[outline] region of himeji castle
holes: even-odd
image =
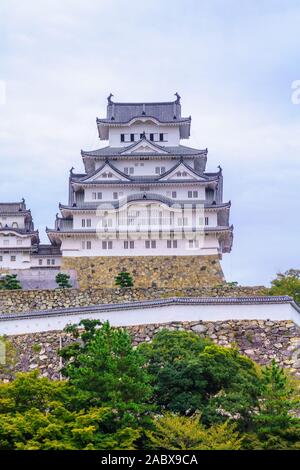
[[[11,232],[27,246],[26,262],[22,261],[22,267],[44,267],[43,256],[48,264],[59,266],[64,270],[72,269],[77,272],[83,286],[96,285],[113,285],[115,275],[122,270],[132,272],[140,286],[152,286],[183,285],[188,278],[189,285],[222,281],[223,275],[219,261],[224,253],[231,251],[234,228],[229,224],[230,202],[223,202],[223,178],[221,166],[214,172],[206,171],[208,149],[195,149],[181,143],[190,137],[191,117],[182,117],[180,96],[176,93],[176,99],[169,102],[150,102],[131,103],[115,102],[111,93],[108,98],[106,117],[96,119],[99,139],[109,143],[96,150],[81,150],[84,172],[80,173],[70,170],[69,181],[69,201],[59,204],[60,215],[56,216],[54,228],[45,228],[51,245],[44,245],[35,250],[31,246],[40,246],[27,211],[23,207],[20,213],[26,215],[27,236]]]
[[[108,98],[106,117],[96,119],[100,141],[108,141],[108,145],[97,150],[81,151],[85,173],[76,173],[71,168],[69,180],[69,199],[67,203],[58,205],[62,216],[56,218],[55,227],[46,231],[52,244],[60,247],[63,258],[108,257],[149,257],[171,257],[197,257],[213,255],[218,257],[231,250],[233,229],[229,224],[230,202],[223,202],[223,179],[221,167],[215,172],[206,172],[207,149],[196,149],[181,144],[190,137],[191,117],[182,117],[180,97],[176,92],[176,99],[170,102],[136,103],[114,102],[111,94]]]

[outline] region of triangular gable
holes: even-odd
[[[134,153],[153,153],[164,154],[168,154],[169,152],[164,149],[164,147],[158,145],[144,138],[133,144],[128,147],[124,148],[124,151],[120,152],[120,155],[126,155]]]
[[[95,182],[98,181],[102,182],[105,181],[123,181],[121,180],[127,181],[132,179],[124,173],[120,171],[116,168],[109,162],[105,162],[101,167],[96,170],[93,174],[80,180],[80,182],[89,183]]]
[[[197,173],[190,167],[183,162],[184,161],[181,161],[165,173],[160,176],[159,181],[165,181],[174,179],[175,180],[183,180],[181,181],[187,180],[204,181],[208,179],[203,176],[201,176]]]

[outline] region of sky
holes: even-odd
[[[0,201],[19,201],[23,196],[32,212],[42,241],[46,243],[45,226],[53,227],[59,202],[67,203],[69,170],[73,165],[76,171],[83,171],[80,150],[92,150],[107,145],[97,137],[96,117],[105,117],[108,93],[112,92],[116,101],[172,101],[176,91],[182,96],[182,115],[192,117],[191,138],[181,143],[198,148],[208,148],[208,171],[215,171],[220,163],[224,173],[224,200],[232,200],[231,221],[235,227],[232,253],[223,255],[222,266],[227,280],[246,285],[268,285],[278,272],[300,267],[300,80],[300,0],[154,0],[147,2],[132,0],[0,0]]]

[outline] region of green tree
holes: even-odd
[[[124,426],[118,412],[110,407],[95,407],[73,410],[74,389],[69,383],[52,381],[45,378],[39,378],[37,372],[23,374],[18,374],[16,380],[10,383],[0,385],[0,450],[7,450],[19,449],[26,450],[104,449],[115,450],[134,449],[141,432],[137,427]]]
[[[122,270],[115,278],[115,285],[116,285],[122,288],[129,287],[133,287],[134,283],[133,284],[133,279],[129,272],[123,271]]]
[[[281,368],[273,361],[270,365],[263,368],[261,386],[261,396],[259,402],[259,411],[253,415],[253,429],[262,448],[271,449],[278,449],[293,448],[300,449],[300,421],[297,417],[300,413],[299,382],[292,378]]]
[[[0,377],[11,377],[13,374],[13,370],[17,359],[17,355],[16,350],[11,341],[10,342],[6,336],[0,336]]]
[[[235,426],[226,422],[206,428],[201,424],[199,415],[187,417],[170,413],[167,413],[162,416],[154,418],[154,430],[145,431],[150,444],[150,448],[157,450],[240,450],[242,443],[242,439],[236,431]]]
[[[154,390],[154,402],[163,409],[182,414],[191,414],[198,410],[201,411],[204,424],[209,425],[224,421],[229,418],[238,420],[242,428],[247,428],[253,408],[257,407],[260,389],[259,370],[253,361],[239,354],[235,348],[226,348],[216,345],[192,332],[162,330],[156,335],[151,343],[144,344],[139,347],[148,360],[148,370],[152,377],[152,383]]]
[[[269,290],[269,294],[274,296],[281,295],[288,295],[292,297],[300,305],[300,269],[291,269],[283,273],[278,273],[276,278],[271,283],[271,287]]]
[[[70,282],[70,275],[63,273],[58,273],[56,276],[56,281],[57,285],[61,288],[71,288],[72,286]]]
[[[145,360],[141,352],[133,348],[131,336],[124,330],[120,328],[111,328],[107,321],[102,326],[98,321],[84,320],[78,325],[72,325],[66,329],[73,334],[77,341],[65,347],[60,353],[66,363],[61,373],[68,378],[70,383],[80,390],[84,401],[94,406],[112,406],[118,409],[139,411],[143,409],[152,392],[149,383],[150,379],[145,367]],[[79,330],[83,327],[83,331]]]
[[[21,283],[20,282],[17,278],[17,275],[15,274],[8,274],[6,275],[0,279],[0,290],[18,290],[22,289]]]

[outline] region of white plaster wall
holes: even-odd
[[[48,267],[59,267],[61,264],[61,258],[60,256],[56,256],[42,257],[35,256],[31,258],[31,266],[35,268]],[[49,265],[47,263],[47,259],[51,259],[50,260],[54,259],[55,264],[53,266],[52,263]],[[42,265],[39,265],[39,259],[43,260],[42,261]]]
[[[113,127],[109,129],[109,145],[112,147],[123,147],[130,145],[130,142],[122,142],[120,137],[121,133],[127,134],[131,133],[135,133],[140,134],[144,132],[146,133],[161,133],[168,134],[166,142],[155,142],[159,145],[168,146],[175,146],[179,145],[180,139],[179,126],[160,126],[150,121],[143,122],[135,123],[130,126],[122,127]]]
[[[0,251],[0,256],[2,256],[2,261],[0,261],[0,269],[29,269],[31,265],[30,258],[30,254],[17,252],[9,251],[9,253],[5,253],[2,251]],[[11,256],[16,256],[16,261],[11,261]]]
[[[13,216],[0,216],[0,225],[1,223],[3,228],[6,225],[8,225],[8,227],[12,227],[12,225],[15,221],[17,223],[19,228],[25,228],[24,215],[21,215],[17,214]]]
[[[119,192],[119,199],[127,196],[125,195],[130,195],[142,193],[148,193],[166,196],[175,201],[178,200],[190,200],[191,202],[198,201],[205,201],[205,187],[201,185],[197,186],[188,185],[183,187],[178,186],[178,183],[171,183],[166,186],[159,186],[141,184],[140,186],[132,187],[126,187],[122,186],[118,187],[105,187],[102,185],[96,185],[92,188],[85,188],[84,202],[97,202],[98,200],[93,199],[92,192],[102,192],[102,198],[98,201],[114,201],[113,196],[113,192]],[[198,198],[188,198],[188,191],[198,191]],[[172,191],[176,191],[176,198],[172,198]],[[124,195],[120,195],[121,192]]]
[[[241,305],[178,305],[136,308],[126,311],[119,310],[96,313],[96,312],[59,316],[57,315],[39,318],[2,321],[0,323],[0,335],[12,335],[48,331],[61,330],[68,324],[77,323],[86,318],[93,319],[97,319],[103,321],[108,320],[112,326],[128,326],[144,324],[167,323],[175,321],[215,321],[238,320],[270,320],[274,321],[287,320],[291,320],[300,326],[300,315],[291,304],[267,304]]]
[[[26,236],[10,234],[6,236],[2,233],[0,233],[0,248],[6,249],[4,248],[9,247],[19,247],[17,248],[24,247],[30,247],[31,245],[31,238],[30,236]]]
[[[63,239],[61,249],[64,256],[72,256],[76,257],[89,256],[106,256],[110,257],[115,256],[171,256],[169,255],[184,256],[217,255],[219,248],[219,243],[215,235],[201,236],[195,242],[195,248],[189,248],[188,240],[177,238],[177,248],[167,248],[167,239],[156,240],[156,248],[145,248],[145,239],[137,239],[137,234],[133,233],[128,237],[120,239],[106,238],[101,239],[95,237],[95,235]],[[112,240],[113,244],[112,249],[102,249],[102,240]],[[134,240],[134,249],[124,249],[124,240]],[[91,249],[82,249],[82,240],[87,241],[91,241]],[[192,234],[188,239],[192,238]]]

